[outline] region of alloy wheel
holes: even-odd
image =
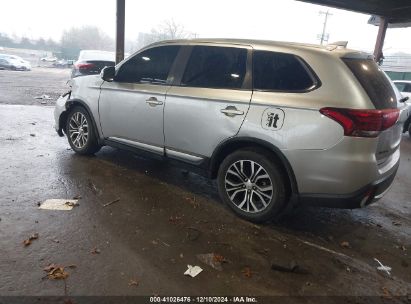
[[[232,164],[228,169],[225,176],[225,190],[231,202],[238,208],[244,212],[253,213],[261,212],[266,209],[272,200],[274,193],[274,189],[273,184],[269,175],[263,166],[254,161],[248,160],[238,160]]]
[[[89,134],[88,122],[86,117],[83,113],[79,112],[75,112],[71,117],[69,123],[69,136],[72,143],[76,148],[81,149],[85,147],[87,143]]]

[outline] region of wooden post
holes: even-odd
[[[378,62],[382,59],[383,55],[383,47],[386,33],[388,25],[388,21],[387,18],[383,17],[380,17],[380,21],[378,34],[376,42],[375,47],[374,53],[375,61]]]
[[[116,63],[118,63],[124,59],[125,41],[125,0],[116,0],[117,2],[116,24]]]

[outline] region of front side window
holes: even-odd
[[[210,88],[233,89],[240,89],[243,84],[246,71],[247,50],[243,48],[204,46],[195,46],[188,61],[181,83],[182,86]]]
[[[169,72],[180,47],[178,46],[161,46],[159,47],[151,48],[136,55],[124,63],[120,68],[115,78],[115,81],[131,83],[166,84]]]
[[[266,51],[254,51],[253,56],[253,86],[255,90],[271,91],[300,92],[310,90],[316,86],[316,81],[302,61],[302,60],[291,54],[281,53]]]

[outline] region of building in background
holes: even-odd
[[[386,55],[381,66],[382,68],[388,75],[392,80],[411,80],[411,54],[400,53],[391,55]]]

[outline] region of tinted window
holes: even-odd
[[[163,46],[150,49],[136,55],[122,65],[116,76],[115,80],[120,82],[141,83],[165,84],[167,80],[169,72],[180,47],[178,46]]]
[[[368,95],[370,99],[376,108],[376,109],[395,108],[397,107],[397,101],[394,89],[388,77],[378,66],[372,59],[343,59],[344,61],[358,80]]]
[[[411,84],[407,84],[404,89],[403,92],[411,93]]]
[[[253,58],[253,79],[254,89],[258,90],[277,91],[305,91],[314,87],[316,83],[309,71],[302,61],[295,56],[290,54],[272,52],[268,51],[254,51]]]
[[[247,50],[240,48],[222,47],[200,46],[195,46],[192,52],[182,79],[181,85],[195,87],[216,88],[239,89],[242,87],[246,70]]]

